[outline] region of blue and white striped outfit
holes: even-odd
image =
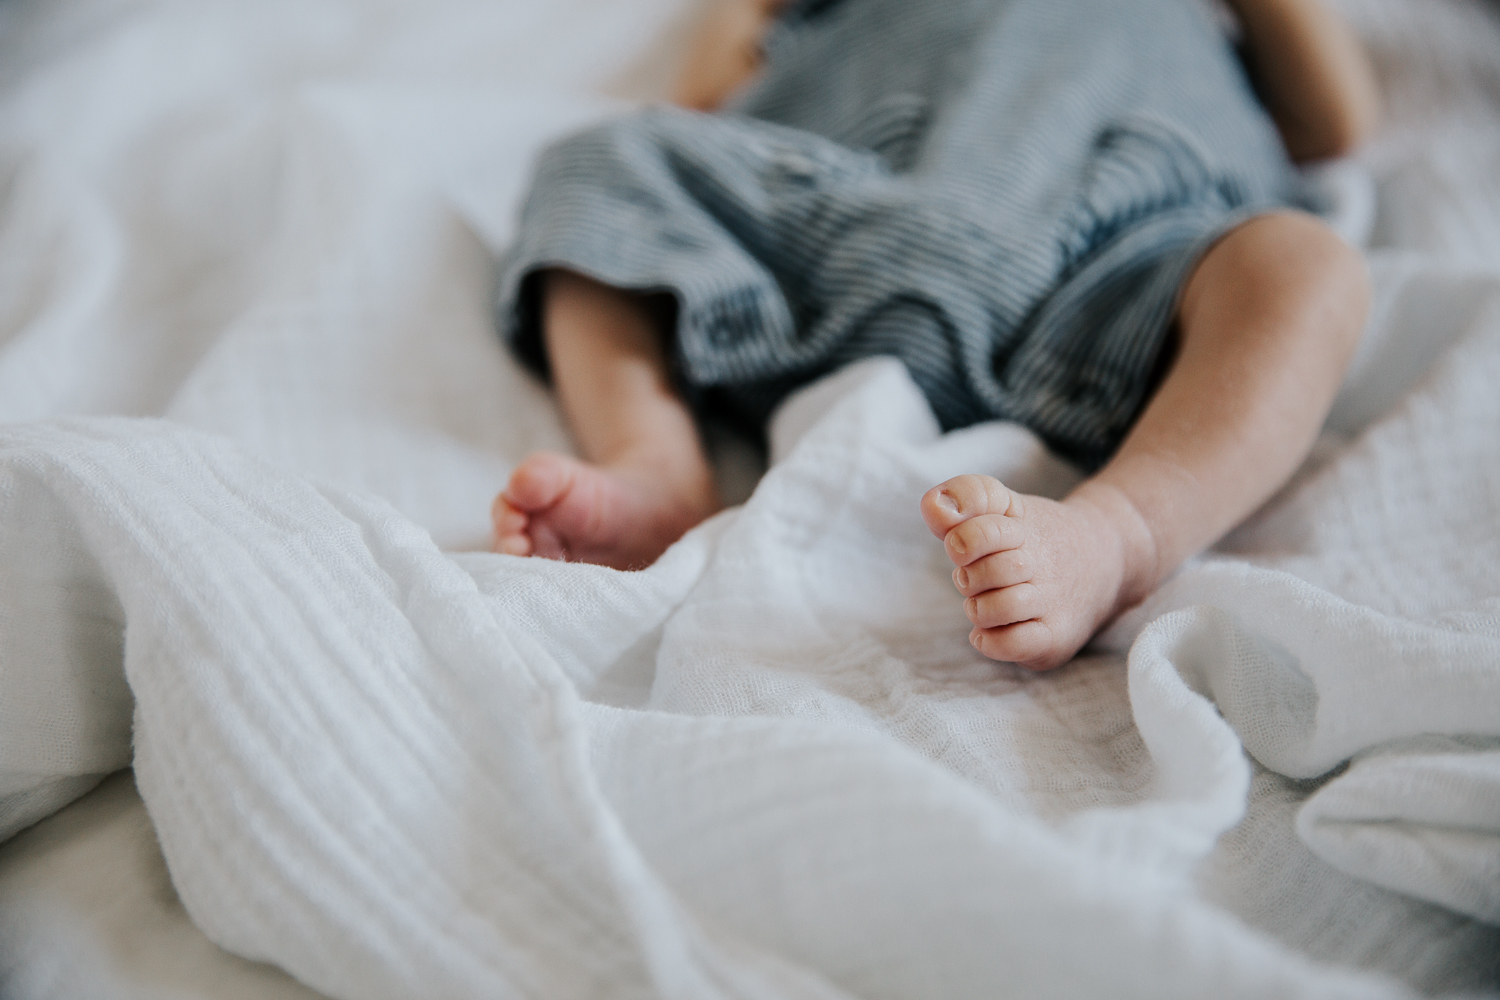
[[[541,155],[516,240],[502,262],[499,298],[502,329],[523,357],[545,371],[530,274],[563,266],[620,288],[671,292],[678,304],[673,354],[677,377],[693,402],[760,423],[789,391],[857,358],[890,354],[903,360],[946,429],[997,417],[1020,421],[1085,468],[1104,462],[1127,432],[1160,375],[1178,290],[1209,243],[1246,217],[1287,202],[1293,176],[1272,124],[1257,105],[1232,50],[1201,0],[804,0],[783,17],[768,41],[765,74],[721,114],[655,107],[567,138]]]

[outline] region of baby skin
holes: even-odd
[[[1141,567],[1131,566],[1122,535],[1106,511],[1077,495],[1063,502],[1013,492],[990,475],[962,475],[930,489],[921,502],[921,513],[932,533],[942,540],[947,556],[954,563],[953,584],[965,598],[964,610],[972,625],[970,644],[987,656],[1042,671],[1064,662],[1103,625],[1143,591]]]
[[[1175,352],[1166,376],[1113,459],[1061,501],[1013,492],[989,475],[963,475],[929,489],[920,502],[920,514],[951,560],[975,648],[988,657],[1043,671],[1067,662],[1108,621],[1140,600],[1190,556],[1213,543],[1268,498],[1303,460],[1331,404],[1363,327],[1370,295],[1363,259],[1317,219],[1289,210],[1255,217],[1226,234],[1200,260],[1181,291],[1175,318]],[[520,463],[493,506],[497,552],[593,562],[626,570],[648,566],[678,537],[721,507],[692,413],[671,384],[661,303],[561,269],[540,274],[543,336],[559,400],[583,458],[537,453]],[[1346,31],[1313,0],[1238,0],[1248,42],[1282,75],[1261,88],[1294,153],[1309,157],[1344,152],[1368,132],[1375,104],[1367,68]],[[765,23],[778,5],[764,0],[731,0],[755,13],[706,32],[714,46],[743,53],[737,33]],[[739,76],[692,78],[691,70],[680,98],[694,106],[711,107]],[[1278,108],[1281,93],[1317,96],[1308,106]]]
[[[534,453],[521,462],[491,508],[498,553],[589,562],[626,570],[647,567],[677,538],[720,508],[712,472],[691,414],[670,383],[659,302],[621,292],[564,270],[542,274],[543,330],[557,394],[585,461],[552,452]]]

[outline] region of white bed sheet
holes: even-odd
[[[1095,652],[1044,678],[975,661],[936,550],[911,512],[922,487],[977,466],[1026,488],[1058,492],[1073,476],[1019,430],[994,424],[938,439],[919,397],[894,366],[871,363],[803,394],[777,417],[774,468],[749,504],[707,524],[646,575],[439,552],[482,547],[488,500],[526,449],[566,445],[551,403],[495,343],[488,312],[489,269],[538,142],[661,86],[686,10],[667,0],[555,5],[95,2],[0,7],[0,141],[8,182],[0,255],[0,459],[0,708],[6,822],[44,815],[132,757],[146,804],[124,774],[0,847],[0,993],[16,996],[310,996],[279,967],[332,995],[995,995],[1390,995],[1500,989],[1500,808],[1495,804],[1500,567],[1500,174],[1500,14],[1476,1],[1345,0],[1376,53],[1392,102],[1392,126],[1364,159],[1379,183],[1371,256],[1379,296],[1370,336],[1314,458],[1268,508],[1113,629]],[[45,421],[77,414],[167,418],[168,423]],[[502,695],[547,705],[552,733]],[[397,780],[442,765],[420,793]],[[312,714],[272,712],[290,690]]]

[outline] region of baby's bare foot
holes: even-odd
[[[942,540],[954,565],[954,585],[966,597],[965,612],[974,625],[969,641],[984,655],[1035,670],[1051,669],[1069,660],[1106,622],[1125,607],[1125,546],[1120,532],[1099,505],[1075,497],[1061,503],[1040,497],[1015,493],[990,476],[964,474],[929,490],[921,501],[921,512],[931,532]]]
[[[558,453],[540,452],[528,456],[516,469],[492,506],[496,552],[599,564],[621,569],[639,569],[651,565],[677,538],[719,509],[711,480],[705,475],[676,473],[642,462],[627,461],[608,466],[590,464]]]

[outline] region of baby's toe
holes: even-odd
[[[529,522],[528,516],[514,507],[501,495],[496,497],[491,511],[495,537],[494,552],[523,556],[531,555],[532,544],[526,530]]]
[[[991,554],[977,559],[966,565],[956,566],[953,572],[953,580],[957,589],[967,597],[976,596],[986,591],[1030,582],[1034,577],[1028,551],[1022,547]]]
[[[528,515],[511,504],[503,494],[498,494],[492,504],[491,517],[497,534],[502,536],[524,531],[528,520]]]
[[[1025,543],[1027,535],[1025,524],[1017,518],[993,514],[986,514],[969,519],[950,530],[944,537],[944,546],[950,560],[958,566],[966,567],[978,560],[998,552],[1018,549]]]
[[[970,635],[971,644],[983,655],[991,659],[1013,663],[1030,670],[1047,670],[1059,665],[1060,661],[1055,653],[1056,639],[1050,627],[1042,621],[1031,620],[996,628],[974,628]]]
[[[532,513],[547,509],[556,503],[569,489],[573,481],[576,461],[565,456],[547,452],[540,452],[527,456],[516,468],[500,497],[518,511]]]
[[[498,553],[525,557],[533,553],[533,546],[528,536],[521,534],[516,535],[496,536],[494,551]]]
[[[929,490],[923,497],[920,505],[923,518],[934,535],[941,539],[956,526],[971,518],[986,514],[1020,516],[1022,512],[1020,497],[991,476],[969,474],[955,477]]]
[[[967,599],[964,606],[966,615],[973,624],[981,628],[994,628],[1039,618],[1046,610],[1041,590],[1033,584],[1025,583],[1014,586],[991,590]]]

